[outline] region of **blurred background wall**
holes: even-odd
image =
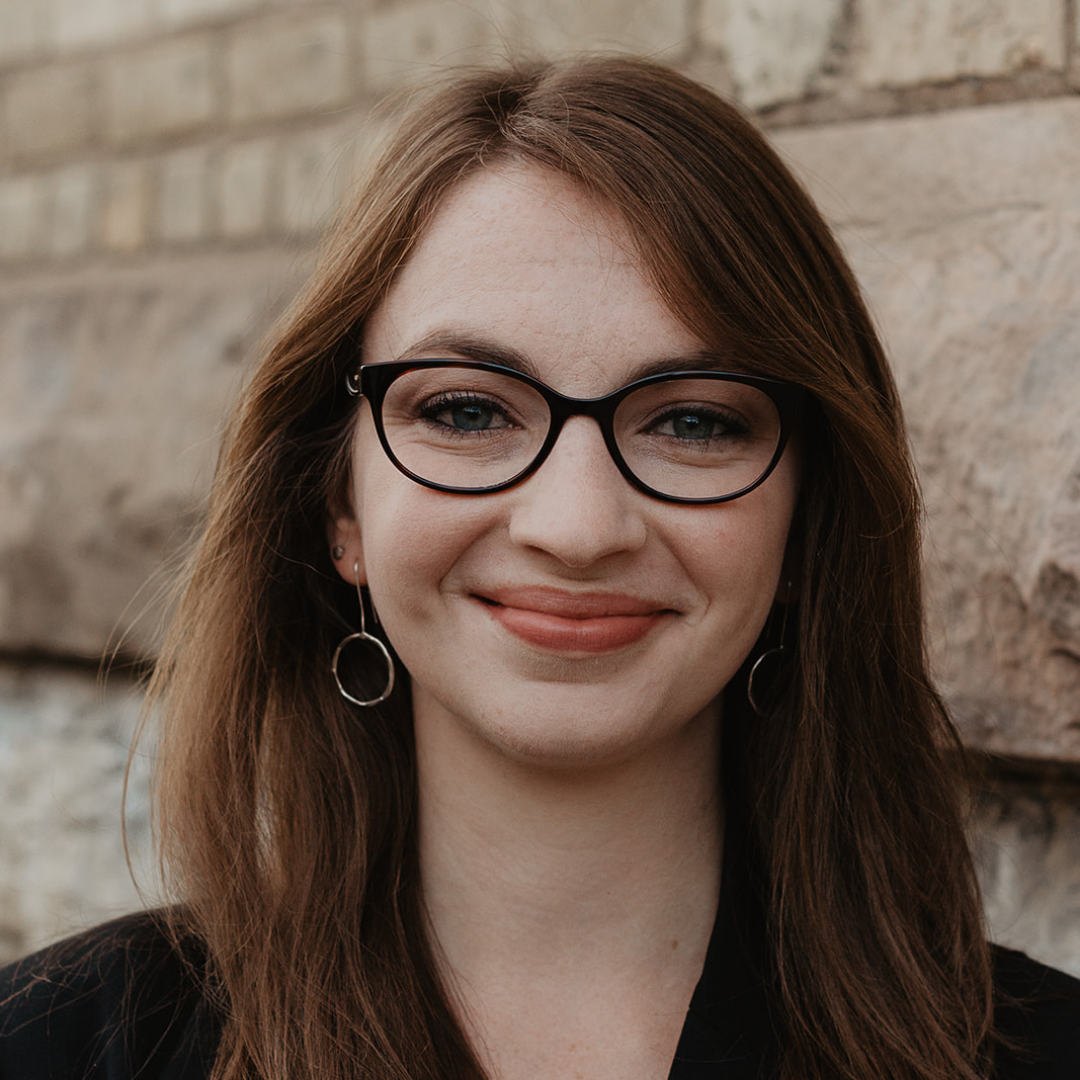
[[[986,763],[985,782],[973,805],[973,829],[995,935],[1080,974],[1080,98],[1080,0],[208,0],[0,0],[0,960],[139,903],[124,861],[118,822],[124,764],[138,707],[137,674],[154,653],[163,616],[162,571],[197,529],[225,410],[262,335],[311,267],[317,235],[385,123],[371,112],[387,94],[434,70],[510,52],[615,47],[651,53],[741,101],[765,125],[839,230],[894,356],[925,486],[930,528],[926,554],[935,668],[967,741]],[[127,821],[136,871],[150,873],[145,752],[134,760]],[[115,650],[117,661],[103,683],[100,661]]]

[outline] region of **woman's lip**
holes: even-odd
[[[664,604],[627,594],[598,592],[574,592],[543,586],[498,588],[474,594],[481,600],[489,604],[527,610],[573,620],[581,620],[618,616],[647,616],[672,610]]]
[[[494,595],[477,595],[491,616],[506,630],[533,646],[560,652],[599,653],[613,651],[636,643],[672,612],[656,603],[625,595],[593,593],[571,593],[542,588],[498,590]]]

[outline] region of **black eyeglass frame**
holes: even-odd
[[[680,504],[717,504],[731,501],[752,492],[768,478],[781,459],[790,436],[806,404],[808,390],[794,383],[740,372],[689,370],[655,374],[625,385],[607,395],[595,398],[574,398],[559,393],[546,384],[518,370],[489,362],[438,358],[395,361],[361,365],[346,375],[346,388],[351,396],[363,396],[370,404],[377,435],[387,456],[399,471],[422,486],[452,494],[484,495],[500,492],[518,484],[538,470],[555,445],[567,418],[587,415],[599,424],[606,446],[620,473],[635,489],[661,501]],[[486,371],[520,381],[538,392],[547,404],[551,418],[548,434],[530,464],[506,481],[483,487],[458,487],[427,480],[407,468],[394,454],[383,427],[382,407],[388,389],[395,380],[410,371],[443,367],[456,367]],[[756,480],[733,493],[717,497],[688,497],[668,495],[648,486],[629,468],[617,444],[613,418],[620,403],[635,391],[651,384],[684,379],[705,379],[732,382],[754,387],[767,395],[776,406],[781,428],[772,458]]]

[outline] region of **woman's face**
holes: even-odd
[[[357,560],[385,632],[411,674],[416,724],[449,723],[465,737],[516,759],[564,766],[601,764],[648,752],[716,720],[718,695],[752,648],[776,596],[797,489],[797,468],[791,448],[762,487],[731,503],[699,506],[665,503],[631,488],[612,461],[597,424],[586,416],[569,418],[551,454],[535,474],[511,489],[488,495],[449,494],[425,488],[398,472],[379,444],[366,400],[357,419],[352,488],[354,515],[336,520],[334,542],[346,546],[338,568],[350,583]],[[423,358],[501,359],[512,354],[552,388],[577,398],[604,395],[633,380],[648,366],[698,356],[705,346],[672,315],[643,274],[629,232],[613,211],[562,176],[533,168],[502,166],[472,175],[452,190],[365,330],[364,363]]]

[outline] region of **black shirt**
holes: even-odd
[[[207,1080],[219,1037],[219,1016],[202,991],[202,957],[196,945],[174,950],[153,914],[143,913],[97,928],[0,971],[0,1080]],[[761,1080],[772,1075],[775,1051],[764,985],[754,961],[755,949],[731,901],[732,889],[725,885],[703,972],[693,997],[668,1080]],[[1024,1008],[999,1004],[998,1027],[1025,1050],[1019,1056],[999,1054],[999,1080],[1080,1080],[1080,982],[1035,962],[1020,953],[998,948],[994,950],[998,988],[1007,996],[1028,1002]]]

